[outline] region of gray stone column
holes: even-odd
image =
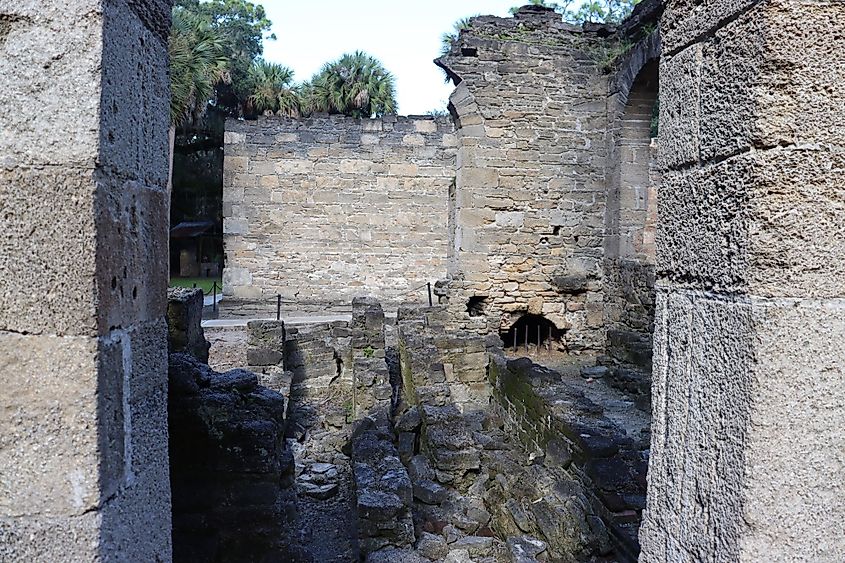
[[[662,26],[664,54],[661,64],[660,141],[664,174],[660,195],[657,246],[658,289],[654,359],[654,415],[647,509],[640,535],[643,562],[737,561],[845,561],[845,298],[845,127],[845,3],[836,0],[672,1],[668,3]]]
[[[22,2],[0,0],[0,219],[0,451],[0,561],[169,561],[171,557],[166,398],[167,388],[167,328],[165,323],[169,197],[167,192],[169,103],[167,53],[170,0],[33,0]]]

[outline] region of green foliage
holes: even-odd
[[[598,65],[601,70],[608,73],[613,67],[614,63],[621,57],[630,51],[635,44],[630,41],[618,41],[616,42],[604,42],[596,44],[592,44],[585,50]]]
[[[172,13],[172,24],[168,47],[170,59],[171,83],[171,100],[170,111],[171,125],[178,126],[189,124],[201,117],[218,84],[229,80],[230,65],[226,53],[228,46],[226,39],[213,29],[206,20],[189,11],[175,6]]]
[[[374,355],[375,350],[370,346],[367,346],[362,350],[365,357],[368,358],[372,358]]]
[[[248,88],[251,93],[246,102],[246,113],[262,113],[269,111],[291,117],[298,117],[301,112],[301,102],[298,89],[293,83],[293,71],[287,67],[261,59],[257,59],[250,68],[248,75]]]
[[[441,36],[441,55],[445,55],[449,52],[454,41],[458,39],[461,31],[468,28],[471,20],[474,16],[469,16],[471,17],[462,18],[456,21],[453,25],[453,29],[449,32],[443,33]]]
[[[326,63],[304,88],[305,104],[309,112],[324,112],[362,118],[368,118],[397,112],[394,77],[386,71],[380,61],[360,51],[345,55],[336,61]]]
[[[176,5],[191,12],[204,21],[219,36],[226,40],[225,56],[229,61],[229,83],[219,85],[217,89],[216,103],[226,114],[239,115],[252,94],[249,74],[255,59],[263,53],[262,38],[275,39],[275,35],[269,33],[272,23],[267,17],[263,6],[244,0],[176,0]]]
[[[213,294],[213,284],[216,283],[218,295],[222,292],[222,280],[220,277],[210,278],[182,278],[174,277],[170,279],[169,286],[174,287],[191,288],[195,287],[203,290],[204,294]]]
[[[589,0],[580,5],[576,10],[571,9],[574,0],[568,0],[563,3],[550,2],[546,0],[530,0],[529,4],[551,8],[562,15],[563,19],[569,23],[580,25],[587,22],[594,23],[607,23],[612,24],[619,23],[624,20],[641,0]],[[511,14],[515,14],[519,9],[519,5],[510,9]]]

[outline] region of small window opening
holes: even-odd
[[[484,316],[487,298],[483,296],[473,296],[468,300],[467,305],[467,311],[471,317],[479,317]]]
[[[477,57],[478,55],[478,49],[473,47],[463,47],[462,46],[461,51],[462,56],[469,57]]]

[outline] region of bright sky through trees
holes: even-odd
[[[443,73],[431,61],[439,55],[441,34],[451,30],[455,20],[471,15],[484,14],[507,16],[510,7],[520,4],[520,0],[361,0],[354,2],[347,0],[319,0],[312,2],[285,0],[258,0],[265,8],[278,40],[265,42],[264,58],[293,68],[296,81],[309,80],[325,62],[337,59],[343,53],[362,50],[381,60],[386,68],[395,75],[399,112],[404,115],[423,114],[435,109],[444,109],[453,86],[444,83]]]

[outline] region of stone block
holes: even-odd
[[[655,343],[654,418],[649,474],[648,505],[641,535],[645,560],[666,560],[674,549],[682,549],[692,557],[705,561],[778,559],[837,560],[845,551],[845,540],[835,533],[844,514],[837,503],[825,501],[842,496],[841,463],[830,456],[845,447],[833,409],[821,415],[813,404],[843,404],[841,341],[845,334],[840,305],[834,301],[798,300],[789,302],[758,298],[726,299],[699,293],[658,291]],[[684,484],[697,482],[694,494]],[[716,514],[718,518],[704,518],[702,514]],[[808,459],[806,451],[818,452]]]
[[[100,345],[97,338],[24,335],[4,333],[0,335],[0,367],[4,375],[3,409],[9,413],[0,423],[0,467],[14,469],[4,471],[4,477],[0,483],[0,504],[3,508],[3,516],[14,518],[46,513],[62,517],[78,517],[89,511],[95,511],[100,499],[99,468],[100,463],[98,435],[90,430],[98,427],[98,366],[96,360]],[[111,412],[117,404],[117,414],[122,421],[122,375],[113,396],[104,399],[103,407]],[[119,440],[120,446],[103,453],[123,455],[123,434],[111,438]],[[45,450],[43,443],[51,446]]]
[[[756,0],[708,0],[702,3],[695,0],[669,0],[660,23],[663,53],[672,53],[694,42],[700,37],[713,32],[724,22],[737,16],[756,4]]]
[[[436,122],[432,120],[418,120],[414,122],[414,127],[416,132],[421,133],[436,133],[438,128]]]
[[[7,4],[2,8],[8,22],[3,33],[6,56],[0,63],[0,68],[5,76],[15,76],[0,95],[3,109],[5,133],[0,140],[0,152],[3,156],[3,165],[9,168],[28,165],[44,165],[93,168],[99,149],[99,137],[102,64],[102,17],[81,18],[95,5],[88,0],[62,6],[41,2]],[[42,68],[46,65],[51,79],[44,82],[44,74],[24,73],[23,69]],[[62,118],[56,119],[60,110]]]
[[[702,48],[701,89],[701,151],[703,160],[717,159],[751,148],[812,144],[824,146],[835,146],[841,142],[841,132],[845,127],[845,110],[839,109],[835,100],[845,99],[845,64],[838,55],[845,49],[845,38],[828,32],[828,22],[845,19],[845,7],[841,2],[827,1],[809,3],[775,0],[757,5],[720,29]],[[828,38],[823,41],[806,41],[807,32]]]
[[[774,149],[737,156],[709,167],[664,175],[659,206],[657,269],[659,276],[695,287],[728,291],[740,290],[763,296],[797,296],[836,297],[845,293],[845,256],[837,250],[845,246],[845,239],[838,225],[839,210],[845,203],[845,195],[837,186],[845,166],[845,155],[814,150]]]

